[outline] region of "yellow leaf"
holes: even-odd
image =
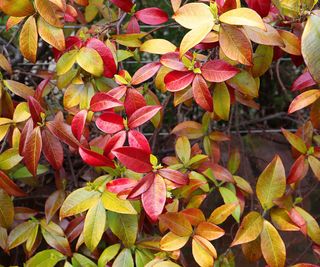
[[[189,236],[183,236],[183,237],[173,234],[175,233],[169,232],[161,239],[160,244],[160,248],[165,251],[173,251],[177,250],[181,248],[188,242],[189,238]]]
[[[170,42],[164,39],[150,39],[152,40],[148,40],[141,45],[140,50],[140,51],[145,52],[156,54],[165,54],[171,52],[175,52],[176,50],[176,46]]]
[[[18,24],[25,19],[25,16],[21,17],[18,17],[10,16],[7,21],[6,23],[6,27],[7,31]]]
[[[19,43],[21,52],[24,57],[30,61],[34,63],[36,61],[38,38],[37,28],[35,18],[31,15],[27,20],[23,26],[20,34]]]
[[[101,57],[97,51],[91,48],[86,47],[82,47],[84,48],[81,48],[77,55],[77,62],[80,66],[83,69],[91,74],[95,76],[100,76],[103,74],[104,68],[103,62]]]
[[[39,35],[40,35],[42,39],[60,51],[63,51],[65,48],[65,40],[64,36],[63,29],[58,28],[48,23],[43,19],[39,17],[37,22]]]
[[[132,205],[129,200],[121,199],[117,197],[117,195],[112,193],[108,191],[104,191],[104,192],[101,199],[105,209],[118,213],[123,214],[137,214],[137,212]]]
[[[13,93],[27,100],[28,96],[33,96],[34,94],[34,90],[31,88],[21,83],[11,80],[4,80],[4,85]]]
[[[105,230],[106,220],[106,212],[103,206],[101,201],[99,201],[95,206],[91,207],[88,211],[85,219],[83,231],[84,237],[84,242],[91,252],[92,251],[97,247],[100,241]]]
[[[320,83],[320,71],[319,73],[320,65],[320,55],[319,51],[320,43],[320,27],[319,29],[320,21],[320,17],[315,15],[311,15],[308,19],[301,38],[302,54],[305,62],[312,76],[317,83]]]
[[[12,16],[18,17],[22,17],[30,15],[34,13],[35,12],[32,2],[29,0],[1,0],[0,3],[0,9],[6,14]]]
[[[314,174],[319,181],[320,179],[320,161],[315,157],[310,155],[308,158],[308,161],[311,168]]]
[[[20,102],[16,107],[13,116],[13,120],[16,124],[17,123],[25,121],[31,116],[27,102]]]
[[[226,121],[230,120],[229,119],[230,107],[230,96],[229,91],[227,87],[223,81],[222,83],[218,83],[215,85],[213,95],[214,111],[220,118]]]
[[[176,142],[175,149],[177,155],[180,160],[184,163],[188,163],[189,159],[190,161],[191,150],[191,146],[189,141],[187,137],[183,136],[182,136],[178,138]]]
[[[278,232],[274,227],[272,224],[265,220],[264,219],[263,225],[263,229],[261,233],[261,248],[263,256],[267,263],[270,267],[283,267],[285,266],[286,254],[286,249],[282,239],[281,238]]]
[[[213,25],[214,25],[213,21],[209,21],[206,23],[204,23],[199,26],[196,28],[194,28],[185,35],[181,42],[180,47],[180,57],[184,55],[188,50],[192,48],[196,45],[200,43],[207,35],[212,29]]]
[[[304,92],[297,96],[291,103],[289,107],[288,113],[292,113],[296,111],[304,108],[310,105],[320,98],[320,90],[316,89],[312,89]]]
[[[224,23],[232,25],[236,25],[241,26],[243,25],[255,27],[259,28],[263,30],[267,30],[264,23],[260,16],[254,10],[247,8],[238,8],[236,9],[232,9],[220,15],[219,20]]]
[[[215,249],[213,245],[207,240],[200,236],[196,235],[193,237],[192,244],[192,253],[195,260],[201,267],[212,267],[214,263],[214,259],[218,256]]]
[[[288,210],[287,212],[285,209],[274,207],[276,208],[271,209],[271,210],[270,214],[273,225],[278,229],[282,231],[299,231],[300,229],[299,227],[294,224],[288,214]]]
[[[242,29],[234,26],[224,24],[220,26],[219,37],[219,42],[222,50],[225,55],[229,58],[237,61],[245,65],[252,66],[252,46],[250,41]]]
[[[254,97],[258,97],[259,93],[259,88],[257,85],[255,80],[249,72],[243,70],[235,76],[228,80],[227,83],[229,85],[243,94],[247,96]]]
[[[0,155],[0,169],[3,170],[9,170],[11,169],[19,163],[22,159],[17,148],[9,148],[1,154]]]
[[[37,10],[40,14],[43,19],[48,23],[53,26],[58,27],[62,27],[63,25],[62,21],[63,17],[63,13],[61,9],[59,9],[59,7],[49,0],[35,0],[35,5]]]
[[[301,54],[301,42],[299,38],[294,34],[290,32],[282,30],[278,30],[278,32],[280,35],[285,45],[284,47],[280,47],[282,50],[288,53],[293,55],[300,56]]]
[[[0,189],[0,226],[4,228],[10,228],[13,222],[14,218],[14,209],[13,202],[9,195],[4,190]]]
[[[77,57],[78,50],[70,50],[62,55],[59,59],[56,66],[57,75],[62,75],[69,71],[72,67],[76,61]]]
[[[263,218],[258,212],[252,211],[246,215],[243,219],[234,239],[231,245],[232,246],[233,246],[250,242],[256,239],[260,234],[262,230],[263,226]]]
[[[256,43],[265,45],[274,46],[284,47],[285,45],[280,35],[277,30],[268,24],[265,24],[266,30],[267,31],[262,30],[259,28],[248,26],[243,26],[244,29],[246,33],[250,40]]]
[[[224,222],[235,210],[238,207],[239,203],[235,203],[237,202],[233,203],[227,203],[215,209],[211,214],[208,220],[210,222],[216,224],[220,224]]]
[[[4,69],[6,71],[10,74],[12,74],[12,69],[11,65],[7,59],[4,55],[0,53],[0,68]]]
[[[171,0],[171,3],[173,11],[175,12],[180,8],[182,1],[183,0]]]
[[[267,166],[259,177],[257,182],[256,189],[257,196],[264,210],[267,210],[274,206],[273,200],[281,197],[284,193],[286,188],[286,179],[284,167],[282,162],[279,156],[277,155],[268,166]]]
[[[213,16],[210,10],[209,6],[202,3],[190,3],[185,5],[184,5],[176,11],[173,17],[174,20],[181,25],[186,28],[191,29],[199,28],[202,24],[207,24],[211,22],[213,23]]]

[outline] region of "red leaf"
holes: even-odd
[[[34,127],[34,124],[32,118],[30,118],[26,123],[22,131],[19,146],[19,151],[20,155],[24,156],[24,155],[26,140],[28,140],[31,133]]]
[[[146,101],[141,93],[135,89],[129,88],[128,89],[126,95],[126,97],[124,103],[125,110],[128,117],[130,117],[134,111],[135,112],[138,109],[143,107],[147,105]]]
[[[261,17],[265,17],[268,16],[270,8],[271,8],[271,0],[258,0],[260,1],[254,0],[246,0],[248,7],[256,11]]]
[[[121,147],[113,150],[112,152],[118,159],[121,163],[129,169],[138,173],[146,173],[152,171],[152,166],[150,162],[150,153],[141,149],[133,147]]]
[[[43,80],[42,80],[38,86],[37,87],[35,91],[34,98],[41,103],[41,102],[45,89],[49,83],[51,79],[52,78],[47,78]]]
[[[28,104],[30,112],[32,119],[35,124],[39,122],[42,122],[41,113],[45,113],[44,109],[42,108],[40,104],[34,97],[30,96],[28,98]]]
[[[139,148],[151,154],[151,149],[148,141],[144,135],[138,131],[134,130],[130,130],[128,133],[128,138],[129,146]]]
[[[126,132],[124,131],[120,131],[120,132],[116,134],[110,139],[109,139],[104,148],[104,155],[111,159],[115,158],[114,157],[113,153],[112,155],[112,150],[123,146],[125,142],[126,138]]]
[[[127,33],[129,34],[140,33],[141,31],[140,32],[140,27],[138,21],[135,16],[132,16],[129,21],[127,28]]]
[[[162,106],[145,106],[135,111],[130,117],[128,121],[128,127],[131,129],[135,128],[141,125],[149,120],[153,117],[161,110]]]
[[[313,79],[310,73],[310,72],[307,71],[298,77],[294,82],[291,88],[292,91],[296,91],[305,89],[314,85],[316,85],[316,83]]]
[[[178,71],[172,71],[165,76],[164,81],[165,84],[168,91],[173,92],[180,91],[187,87],[187,86],[191,84],[195,76],[195,75],[193,72],[189,71],[182,71],[184,72]]]
[[[180,172],[179,171],[167,168],[163,168],[165,169],[160,169],[158,172],[162,177],[167,179],[179,185],[185,185],[187,184],[189,180],[187,175]]]
[[[96,167],[109,167],[114,168],[114,163],[108,158],[96,152],[90,150],[83,147],[79,147],[79,153],[84,162],[89,165]]]
[[[154,76],[158,71],[161,66],[162,65],[158,62],[153,62],[148,64],[147,64],[137,70],[133,76],[131,82],[132,85],[137,85],[142,83]]]
[[[110,90],[107,94],[116,99],[119,100],[125,95],[127,91],[127,87],[125,85],[121,85],[123,86],[116,87]]]
[[[82,110],[76,114],[73,119],[71,124],[71,128],[72,132],[76,138],[80,141],[85,125],[86,122],[87,112],[88,114],[87,110]]]
[[[25,154],[24,159],[25,164],[27,168],[33,176],[36,176],[37,172],[37,168],[40,158],[42,148],[42,144],[41,131],[39,126],[35,127],[37,128],[34,128],[26,142],[24,154]]]
[[[231,78],[236,75],[239,71],[238,69],[226,62],[222,60],[211,60],[204,64],[201,69],[203,77],[208,81],[211,82],[222,82],[227,80]]]
[[[127,178],[121,178],[110,181],[106,184],[107,190],[113,193],[118,194],[124,191],[126,191],[133,188],[137,185],[138,181],[133,179]]]
[[[146,213],[150,217],[152,221],[157,221],[158,217],[162,212],[166,201],[166,186],[163,178],[159,175],[155,175],[154,181],[147,191],[142,194],[142,204]]]
[[[90,102],[90,107],[93,112],[97,112],[107,110],[112,108],[121,106],[123,105],[122,102],[111,96],[107,93],[101,92],[103,93],[98,93],[93,96]]]
[[[299,227],[301,232],[305,235],[307,235],[307,223],[306,221],[295,208],[292,208],[289,212],[288,214],[291,220]]]
[[[309,165],[304,155],[300,155],[299,157],[294,163],[291,167],[287,180],[287,184],[291,184],[296,182],[299,181],[304,178],[308,171],[309,167]]]
[[[42,132],[43,149],[43,153],[45,157],[55,170],[57,170],[61,169],[63,162],[63,148],[60,142],[49,130],[45,129]]]
[[[152,172],[146,175],[140,180],[139,181],[137,185],[133,188],[127,198],[134,199],[138,197],[142,194],[148,190],[154,181],[155,177],[155,174]]]
[[[195,77],[192,84],[193,95],[195,100],[198,105],[207,111],[212,112],[213,110],[213,100],[211,94],[209,90],[206,82],[201,75],[197,74]]]
[[[237,5],[236,0],[218,0],[216,1],[219,9],[219,12],[222,13],[229,11],[229,10],[237,8]]]
[[[123,118],[119,115],[113,112],[105,112],[98,117],[96,121],[96,126],[102,131],[106,133],[112,134],[121,131],[123,128],[124,130]]]
[[[130,13],[133,6],[133,4],[131,0],[110,0],[110,2],[111,2],[117,6],[124,11],[128,13]]]
[[[117,66],[112,53],[109,47],[106,46],[103,42],[98,39],[94,38],[89,38],[86,43],[86,47],[92,48],[96,50],[98,52],[102,59],[104,64],[104,76],[108,78],[113,78],[113,77],[117,72]]]
[[[17,197],[22,197],[28,195],[20,189],[5,173],[0,170],[0,188],[1,188],[6,191],[9,195]]]
[[[46,125],[50,132],[54,135],[60,140],[66,144],[76,149],[78,149],[78,148],[80,145],[79,141],[73,136],[71,129],[71,127],[67,124],[59,120],[55,119],[54,121],[50,121],[46,123]]]
[[[135,13],[136,18],[142,22],[146,24],[152,25],[156,25],[164,23],[168,21],[168,16],[166,12],[159,8],[144,8],[146,9],[139,10],[139,11]]]
[[[174,70],[181,71],[188,71],[188,70],[180,59],[180,55],[179,52],[171,52],[165,54],[161,57],[160,61],[162,65]]]

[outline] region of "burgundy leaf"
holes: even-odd
[[[150,153],[141,149],[133,147],[124,147],[117,148],[112,151],[112,152],[118,159],[121,163],[129,169],[138,173],[146,173],[152,171],[152,166],[150,162]]]
[[[30,112],[32,119],[35,124],[39,122],[42,122],[41,113],[45,113],[45,111],[40,104],[34,97],[30,96],[28,98],[28,104]]]
[[[192,72],[190,71],[172,71],[165,76],[164,81],[167,90],[171,92],[175,92],[180,91],[187,87],[187,86],[191,84],[195,76],[196,75]]]
[[[110,1],[124,11],[128,13],[130,13],[133,6],[134,5],[131,0],[110,0]]]
[[[213,110],[213,100],[211,94],[209,90],[206,82],[201,75],[197,74],[195,77],[192,84],[193,95],[195,100],[198,105],[207,111],[212,112]]]
[[[168,21],[168,16],[166,12],[159,8],[144,8],[146,9],[139,10],[139,11],[135,13],[135,15],[137,18],[137,19],[146,24],[153,25],[158,25],[164,23]]]
[[[61,169],[63,162],[63,148],[61,143],[49,130],[45,129],[42,132],[43,149],[43,153],[45,157],[53,168],[57,170]]]
[[[307,71],[298,77],[294,82],[291,88],[292,91],[296,91],[305,89],[311,86],[317,85],[316,84],[316,83],[313,79],[309,71]]]
[[[93,96],[90,102],[90,107],[93,112],[97,112],[107,110],[115,107],[119,107],[123,105],[122,102],[111,96],[107,93],[101,92],[103,93],[98,93]]]
[[[82,110],[76,114],[73,119],[71,124],[71,128],[72,132],[76,138],[80,141],[81,137],[82,136],[86,121],[87,114],[88,114],[87,110]]]
[[[236,75],[239,71],[238,69],[226,62],[222,60],[211,60],[204,64],[201,69],[203,77],[208,81],[211,82],[222,82],[227,80],[231,78]]]
[[[163,178],[159,175],[155,175],[154,181],[147,191],[142,194],[142,199],[141,197],[143,207],[145,211],[152,221],[156,221],[161,213],[162,213],[166,200],[166,186]]]
[[[19,151],[20,155],[24,156],[24,155],[26,140],[28,140],[31,133],[34,128],[34,124],[32,118],[30,118],[26,123],[24,127],[23,128],[20,139],[19,146]]]
[[[145,106],[135,111],[130,117],[128,121],[128,127],[131,129],[135,128],[143,124],[148,121],[153,117],[161,110],[162,106]]]
[[[130,88],[127,90],[126,97],[124,103],[125,110],[128,117],[130,117],[134,111],[135,112],[138,109],[143,107],[147,105],[146,101],[142,94],[137,90],[135,89]]]
[[[188,183],[189,179],[187,175],[180,172],[179,171],[167,168],[163,168],[165,169],[160,169],[158,172],[162,177],[171,181],[179,185],[185,185]]]
[[[39,126],[35,127],[37,128],[34,128],[26,141],[25,149],[24,154],[25,152],[24,161],[27,168],[34,177],[37,173],[37,169],[41,154],[42,148],[42,142],[41,131]]]
[[[128,133],[128,141],[130,146],[133,147],[139,148],[151,154],[151,149],[148,141],[144,135],[138,131],[134,130],[130,130]]]
[[[86,41],[86,47],[92,48],[96,50],[98,52],[102,59],[104,64],[104,76],[108,78],[113,78],[113,77],[117,72],[117,66],[112,53],[109,47],[104,44],[103,42],[98,39],[94,38],[91,38]]]
[[[162,65],[167,67],[173,70],[182,71],[188,71],[188,70],[180,59],[180,55],[179,52],[170,52],[163,55],[162,56],[160,60],[160,62]]]
[[[268,16],[270,8],[271,8],[271,0],[246,0],[248,7],[256,11],[261,17],[265,17]]]
[[[120,131],[111,138],[109,139],[104,148],[104,155],[111,159],[112,159],[115,157],[112,153],[112,150],[123,146],[125,142],[126,138],[126,132],[124,131]]]
[[[4,172],[0,170],[0,188],[1,188],[9,194],[9,195],[17,197],[22,197],[28,195],[20,189]]]
[[[155,75],[158,71],[161,66],[162,65],[158,62],[151,62],[153,63],[149,63],[138,69],[133,76],[131,82],[132,85],[137,85],[142,83],[146,81]]]
[[[83,147],[79,147],[79,153],[81,157],[85,163],[91,166],[98,167],[109,167],[114,168],[114,164],[113,161],[106,157],[98,153],[91,150],[87,149]]]
[[[113,112],[105,112],[98,117],[96,121],[96,126],[102,131],[106,133],[112,134],[121,131],[123,128],[124,130],[123,118],[119,115]]]

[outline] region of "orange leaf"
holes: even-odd
[[[291,103],[289,107],[288,114],[292,113],[296,111],[304,108],[315,102],[316,100],[320,98],[320,90],[316,89],[312,89],[304,92],[297,96]]]
[[[47,0],[35,0],[35,5],[37,10],[40,14],[43,19],[51,25],[57,27],[62,27],[63,25],[62,21],[63,17],[63,13],[61,9],[51,1]]]
[[[35,63],[36,59],[37,52],[38,38],[37,28],[35,18],[32,16],[30,16],[25,23],[22,28],[20,35],[19,43],[21,52],[24,57],[30,61],[34,63]]]
[[[214,262],[214,260],[217,256],[217,253],[214,247],[209,241],[202,237],[198,235],[193,236],[192,245],[192,252],[193,256],[197,263],[201,266],[213,266]]]
[[[39,126],[35,127],[37,128],[34,128],[26,142],[24,154],[27,157],[24,157],[24,161],[26,165],[27,168],[33,176],[36,176],[37,172],[37,168],[41,153],[42,148],[42,144],[41,131]]]
[[[201,222],[197,227],[195,233],[200,236],[210,241],[214,240],[219,238],[225,234],[225,231],[221,228],[212,223],[208,222]]]
[[[162,225],[170,229],[170,231],[179,236],[190,236],[192,233],[192,227],[190,223],[187,219],[187,218],[180,214],[181,213],[173,212],[167,212],[167,213],[160,216],[159,219]]]

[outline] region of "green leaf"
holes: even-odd
[[[259,89],[254,78],[253,77],[249,72],[243,70],[235,76],[228,80],[227,82],[229,85],[243,94],[246,95],[253,97],[258,97],[259,93]]]
[[[104,68],[103,62],[101,57],[97,51],[92,48],[84,47],[82,48],[81,48],[77,55],[77,62],[81,67],[83,69],[91,74],[95,76],[100,76],[103,74]]]
[[[10,197],[4,190],[0,189],[0,226],[7,229],[12,225],[14,218],[14,208],[12,200]]]
[[[273,59],[273,47],[271,46],[262,45],[258,45],[257,49],[255,50],[253,62],[252,73],[253,77],[259,77],[263,75],[270,67]]]
[[[74,253],[72,259],[72,266],[75,267],[97,267],[97,266],[94,262],[83,255],[82,255],[78,253]]]
[[[57,75],[62,75],[68,72],[72,67],[76,61],[77,60],[77,56],[78,50],[72,50],[63,54],[59,59],[56,66]]]
[[[23,223],[22,223],[15,227],[10,233],[8,237],[8,246],[9,250],[18,246],[23,243],[28,239],[31,234],[37,223],[36,222],[28,221]]]
[[[12,177],[14,179],[20,179],[29,178],[33,176],[27,169],[26,167],[21,167],[13,172]],[[43,165],[39,164],[37,168],[37,176],[45,173],[49,171],[48,167]]]
[[[263,226],[263,218],[258,212],[252,211],[246,215],[242,221],[240,226],[232,243],[231,246],[233,246],[250,242],[256,239],[260,234],[262,230]]]
[[[219,190],[220,193],[224,201],[224,203],[238,203],[238,199],[234,192],[231,191],[231,190],[224,187],[220,187]],[[237,222],[241,221],[240,220],[240,216],[241,210],[240,211],[240,206],[239,204],[233,212],[232,215]]]
[[[284,243],[279,234],[272,224],[265,220],[264,219],[263,225],[263,229],[261,233],[261,250],[264,258],[269,266],[276,267],[283,267],[285,266],[286,256],[286,249]]]
[[[104,208],[111,211],[123,214],[137,214],[137,212],[132,205],[129,200],[126,200],[118,198],[117,195],[105,190],[102,195],[102,198],[101,198]]]
[[[320,22],[320,17],[315,15],[310,15],[308,19],[302,35],[301,42],[302,47],[301,47],[304,60],[314,80],[318,83],[320,83],[320,71],[319,73],[320,65],[320,55],[319,51],[320,41],[320,30],[319,26]]]
[[[124,248],[119,255],[118,255],[113,264],[112,267],[134,267],[134,264],[132,256],[130,249]]]
[[[3,170],[9,170],[13,168],[15,166],[23,159],[19,154],[19,152],[17,148],[11,148],[7,150],[0,154],[0,169]]]
[[[50,250],[45,250],[38,253],[31,258],[26,262],[26,267],[53,267],[60,261],[65,259],[66,258],[64,255],[57,251],[53,249],[48,249]]]
[[[138,229],[138,218],[136,215],[132,215],[120,214],[112,212],[108,212],[108,223],[111,230],[122,242],[126,247],[131,247],[135,242],[137,237]]]
[[[110,246],[105,249],[100,256],[98,262],[98,267],[105,267],[107,263],[113,259],[118,253],[120,249],[121,245],[119,243]]]
[[[292,146],[301,153],[304,154],[308,153],[307,152],[307,148],[306,145],[302,139],[300,137],[293,133],[282,128],[281,130],[285,137]]]
[[[229,119],[230,107],[230,96],[229,91],[227,87],[223,81],[222,83],[218,83],[215,85],[213,95],[214,111],[220,118],[226,121],[230,120]]]
[[[148,250],[144,249],[144,250],[137,249],[135,252],[135,262],[137,267],[145,267],[147,263],[154,259],[154,255]]]
[[[189,162],[191,153],[191,146],[189,141],[187,137],[185,136],[180,136],[182,137],[178,137],[177,142],[176,140],[175,150],[178,157],[181,161],[182,162],[185,164]]]
[[[99,199],[101,194],[99,192],[95,191],[90,191],[86,188],[81,188],[74,191],[67,197],[62,206],[60,210],[60,218],[64,218],[70,216],[78,214],[87,210],[93,206],[97,203]]]
[[[84,241],[87,247],[92,251],[97,247],[100,241],[105,230],[106,222],[106,212],[104,207],[103,206],[101,201],[99,201],[96,205],[90,208],[87,213],[84,224],[84,228],[83,232],[84,236]]]
[[[257,182],[256,189],[257,196],[264,210],[267,210],[274,206],[273,200],[281,197],[284,193],[286,188],[286,179],[284,167],[281,160],[279,156],[276,156],[272,161],[265,169],[259,177]]]

